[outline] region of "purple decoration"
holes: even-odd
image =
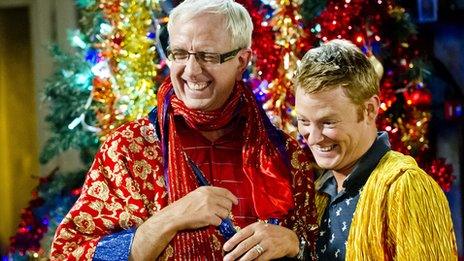
[[[50,221],[46,218],[44,218],[43,220],[42,218],[42,223],[43,225],[48,226],[49,222]]]

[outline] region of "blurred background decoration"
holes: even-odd
[[[378,122],[379,129],[388,132],[394,149],[413,156],[418,162],[439,184],[447,194],[452,210],[460,256],[463,256],[462,239],[462,187],[461,183],[463,151],[464,59],[464,40],[463,21],[449,17],[463,17],[464,1],[419,0],[415,2],[386,0],[319,0],[315,1],[281,0],[239,0],[250,12],[254,23],[253,58],[244,78],[275,125],[302,141],[297,135],[293,88],[291,82],[300,58],[310,48],[335,38],[349,39],[367,53],[381,78],[381,110]],[[167,15],[180,1],[160,0],[75,0],[73,14],[78,22],[74,29],[70,27],[67,34],[68,48],[62,49],[63,43],[48,44],[48,50],[54,61],[54,68],[45,81],[34,80],[36,85],[44,86],[38,94],[37,103],[46,105],[45,121],[50,131],[42,145],[39,158],[42,166],[56,165],[43,174],[31,173],[37,166],[27,169],[27,175],[37,176],[28,206],[20,210],[19,226],[6,244],[2,238],[3,260],[46,259],[55,229],[79,195],[84,176],[99,145],[112,130],[125,122],[145,116],[156,104],[156,90],[168,73],[165,52],[167,44]],[[2,110],[0,121],[15,127],[17,121],[35,112],[23,112],[21,118],[12,117],[9,110]],[[71,164],[71,155],[56,164],[56,159],[71,150],[79,154],[77,166],[72,171],[63,166]],[[11,8],[1,10],[0,28],[5,36],[5,27],[12,18]],[[21,140],[25,128],[5,130],[2,136]],[[24,159],[24,149],[36,150],[37,143],[14,145],[18,155]],[[8,60],[0,60],[5,67],[28,58],[18,56]],[[0,50],[11,50],[15,43],[1,39]],[[14,175],[4,175],[10,190],[14,190]],[[1,90],[1,105],[8,102],[8,91]],[[18,99],[32,99],[27,91],[16,95]],[[21,126],[32,126],[28,133],[33,132],[36,124],[33,120]],[[18,84],[31,85],[18,75]],[[0,67],[0,73],[16,75],[14,71],[6,71]],[[38,7],[34,4],[29,6],[33,13]],[[49,12],[55,19],[61,14]],[[29,166],[35,162],[30,154]],[[11,195],[5,198],[15,201]],[[38,128],[45,126],[39,121]]]

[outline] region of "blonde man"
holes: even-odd
[[[318,210],[320,229],[317,245],[317,252],[319,260],[457,260],[457,254],[455,238],[447,199],[437,183],[419,167],[412,158],[390,149],[387,133],[377,131],[376,122],[379,106],[379,80],[372,65],[363,53],[353,44],[344,40],[333,40],[307,52],[303,58],[295,77],[296,99],[296,107],[298,118],[298,128],[311,150],[318,165],[326,171],[316,182],[316,203]]]

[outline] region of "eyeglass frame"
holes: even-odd
[[[184,51],[186,52],[188,56],[185,60],[185,63],[190,58],[190,54],[194,56],[197,62],[202,63],[217,64],[221,64],[230,60],[234,58],[239,52],[239,51],[243,49],[244,48],[240,47],[238,48],[233,50],[225,53],[221,53],[203,52],[190,52],[186,50],[180,49],[174,49]],[[205,54],[212,55],[219,57],[219,62],[215,63],[207,62],[203,60],[205,59],[200,58],[199,60],[198,56],[196,56],[200,54],[205,55]],[[167,50],[167,58],[172,61],[177,62],[172,55],[172,51],[168,45]]]

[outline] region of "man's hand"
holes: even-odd
[[[143,223],[136,231],[131,250],[130,260],[155,260],[176,234],[179,231],[189,229],[195,229],[211,225],[218,226],[224,218],[228,217],[233,204],[238,204],[238,200],[229,190],[222,188],[210,186],[204,186],[196,189],[180,199],[167,206],[155,214]]]
[[[240,261],[251,260],[267,260],[285,257],[293,257],[297,255],[299,250],[299,241],[297,235],[291,230],[278,225],[267,224],[262,222],[256,222],[242,229],[224,244],[223,249],[227,252],[231,251],[224,257],[224,261],[230,261],[239,259]]]
[[[238,199],[228,190],[223,188],[210,186],[202,186],[191,192],[182,198],[168,206],[165,211],[168,211],[172,213],[173,221],[176,220],[178,225],[178,230],[195,229],[211,225],[217,226],[223,221],[221,220],[228,217],[232,209],[232,204],[238,204]]]

